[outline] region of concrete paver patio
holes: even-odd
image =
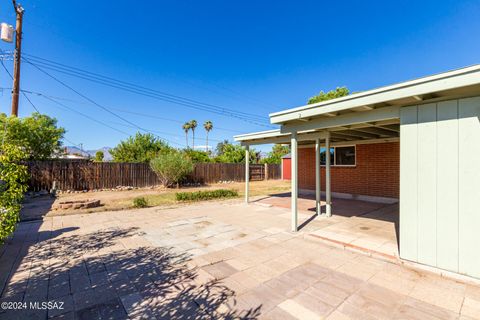
[[[172,209],[148,209],[79,215],[48,217],[44,220],[20,224],[12,240],[0,248],[0,286],[2,302],[33,302],[52,301],[63,302],[62,308],[14,310],[0,310],[0,319],[32,318],[99,319],[155,318],[160,319],[375,319],[480,319],[480,286],[449,279],[329,245],[309,235],[314,230],[310,224],[295,234],[289,232],[289,209],[228,201],[206,203]]]
[[[319,216],[315,215],[315,195],[306,193],[299,195],[298,202],[300,229],[304,229],[314,236],[342,246],[364,251],[368,253],[396,260],[399,256],[398,247],[399,208],[398,203],[389,204],[333,198],[333,213],[332,217]],[[291,199],[289,193],[267,196],[256,199],[257,203],[285,208],[289,208]],[[325,212],[325,203],[322,201],[322,212]]]

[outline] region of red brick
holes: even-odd
[[[393,142],[389,143],[361,144],[356,146],[356,167],[346,167],[332,166],[331,173],[332,192],[336,192],[353,194],[386,197],[399,198],[399,192],[400,148],[398,142]],[[299,148],[298,168],[299,184],[299,188],[304,189],[315,189],[315,157],[314,148]],[[321,167],[322,190],[325,190],[325,168]]]

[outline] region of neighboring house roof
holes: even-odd
[[[78,155],[70,154],[63,154],[65,155],[60,155],[56,158],[63,159],[88,159],[87,157]]]
[[[291,153],[287,154],[281,157],[283,159],[290,159],[291,158],[291,154],[289,154]]]

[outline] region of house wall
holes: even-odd
[[[357,195],[364,195],[382,197],[399,198],[399,170],[400,166],[399,161],[400,150],[398,141],[388,143],[360,144],[356,146],[356,166],[331,166],[331,184],[332,192],[347,193]],[[298,148],[298,163],[299,189],[315,189],[315,153],[314,148]],[[325,169],[322,165],[321,172],[321,187],[324,192],[325,189]]]
[[[400,254],[401,258],[480,278],[480,209],[480,97],[475,97],[401,108],[400,159]]]

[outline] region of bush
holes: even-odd
[[[19,164],[28,156],[19,146],[6,143],[0,146],[0,243],[2,243],[6,238],[12,234],[19,219],[19,214],[24,193],[27,189],[27,181],[28,177],[27,168],[23,165]]]
[[[189,174],[193,171],[193,164],[191,159],[186,155],[175,150],[161,154],[152,160],[151,159],[150,165],[152,169],[158,176],[163,186],[170,187],[176,184],[178,186],[179,182]]]
[[[185,149],[183,152],[191,159],[193,163],[208,163],[213,161],[210,156],[210,153],[208,152],[190,149]]]
[[[217,189],[219,190],[206,191],[186,192],[182,192],[176,193],[176,197],[177,201],[194,201],[207,200],[219,198],[224,198],[237,197],[239,193],[235,190],[223,189]]]
[[[148,206],[147,200],[143,197],[138,197],[133,199],[133,206],[136,208],[144,208]]]

